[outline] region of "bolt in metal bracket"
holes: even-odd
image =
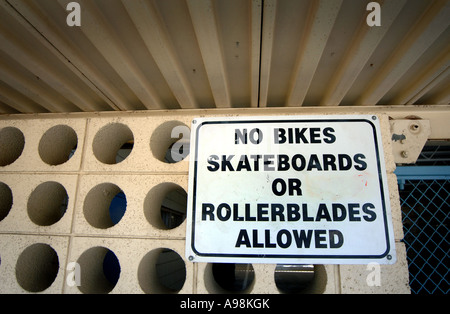
[[[410,164],[415,163],[427,140],[431,133],[430,120],[412,119],[397,119],[395,120],[390,120],[391,131],[392,137],[391,136],[394,159],[396,164]]]

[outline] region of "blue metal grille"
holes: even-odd
[[[410,175],[407,180],[399,177],[400,189],[400,196],[402,212],[404,233],[404,241],[406,248],[410,279],[410,287],[413,294],[447,294],[449,290],[449,229],[448,225],[450,209],[450,179],[412,179]]]

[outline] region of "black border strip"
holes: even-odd
[[[390,251],[390,242],[384,191],[382,176],[378,139],[375,125],[370,120],[364,119],[330,119],[282,120],[272,120],[240,120],[218,121],[205,121],[198,125],[196,129],[196,142],[194,160],[193,189],[191,241],[190,245],[192,250],[197,256],[204,257],[225,257],[248,258],[282,258],[299,259],[303,258],[326,259],[373,259],[375,258],[380,259],[386,257]],[[214,124],[226,124],[279,123],[320,123],[335,122],[364,122],[369,123],[372,127],[376,153],[380,191],[381,197],[386,239],[386,251],[380,255],[309,255],[263,254],[237,254],[201,253],[194,247],[195,239],[195,215],[196,201],[197,179],[197,170],[198,164],[197,159],[198,155],[199,131],[203,125]]]

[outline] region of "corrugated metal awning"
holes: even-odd
[[[381,26],[368,26],[366,20],[369,13],[366,6],[370,1],[348,0],[295,1],[285,0],[79,0],[81,11],[81,26],[67,26],[66,19],[71,11],[66,9],[70,0],[0,0],[0,113],[68,112],[87,111],[236,107],[371,105],[450,104],[450,1],[396,0],[374,1],[381,5]]]

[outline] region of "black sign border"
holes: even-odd
[[[386,257],[391,251],[385,198],[379,148],[376,128],[371,120],[358,118],[359,119],[344,118],[346,119],[289,119],[285,120],[281,119],[255,120],[233,120],[211,121],[204,121],[197,126],[195,136],[196,137],[195,146],[193,183],[191,241],[190,246],[192,250],[197,256],[202,257],[252,258],[259,258],[302,259],[381,259]],[[379,183],[382,205],[382,209],[386,240],[386,251],[379,255],[313,255],[273,254],[240,254],[218,253],[200,253],[195,247],[195,225],[197,181],[198,155],[199,131],[202,126],[210,124],[226,124],[281,123],[326,123],[329,122],[366,122],[372,127],[376,153]]]

